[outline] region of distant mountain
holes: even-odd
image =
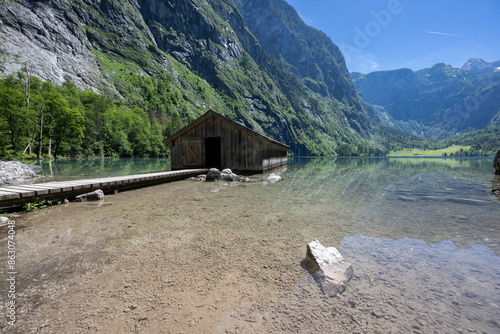
[[[500,125],[500,71],[486,71],[490,66],[484,61],[469,60],[462,69],[453,68],[449,65],[437,64],[432,67],[418,71],[413,71],[409,69],[375,72],[367,74],[353,73],[352,77],[357,87],[366,101],[375,107],[370,114],[372,119],[379,124],[395,128],[401,131],[428,138],[443,139],[460,133],[484,128],[493,125]],[[485,74],[478,74],[474,72],[488,72]]]
[[[489,63],[479,58],[471,58],[462,66],[462,70],[470,71],[474,73],[479,75],[491,73],[498,71],[500,71],[500,61]]]
[[[14,73],[27,65],[33,75],[58,84],[70,79],[79,87],[111,96],[142,108],[165,128],[175,128],[168,123],[180,117],[182,125],[211,108],[259,132],[290,145],[294,154],[347,154],[369,151],[378,147],[369,140],[371,128],[364,102],[352,81],[341,52],[325,34],[305,24],[294,9],[284,0],[122,0],[62,0],[40,1],[18,0],[0,2],[0,66],[5,74]],[[131,74],[154,79],[155,85],[168,92],[168,97],[154,97],[153,86],[139,87]]]

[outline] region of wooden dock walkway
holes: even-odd
[[[107,193],[113,192],[117,190],[128,190],[182,179],[208,172],[208,169],[188,169],[181,170],[142,174],[123,176],[104,178],[69,181],[40,183],[36,184],[6,186],[0,187],[0,209],[15,207],[23,205],[30,202],[37,202],[43,199],[48,200],[58,200],[69,199],[78,195],[100,189]]]

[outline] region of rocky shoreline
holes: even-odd
[[[37,165],[27,165],[22,163],[18,161],[0,161],[0,186],[9,185],[15,185],[28,184],[32,183],[37,179],[41,177],[38,173],[42,171],[42,167]]]

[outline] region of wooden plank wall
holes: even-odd
[[[198,158],[199,164],[188,165],[191,167],[205,167],[209,168],[214,166],[206,166],[205,155],[205,143],[204,139],[208,137],[221,137],[221,160],[223,169],[227,167],[236,170],[262,170],[262,148],[259,140],[246,133],[228,125],[213,117],[212,120],[208,119],[195,128],[187,132],[181,137],[174,140],[171,155],[172,169],[182,169],[188,167],[184,163],[183,156],[186,156],[184,142],[188,137],[191,141],[198,137],[201,141],[201,151],[197,152],[199,154]]]
[[[210,137],[221,137],[221,156],[222,168],[229,168],[236,171],[260,171],[286,163],[287,149],[284,147],[274,143],[264,141],[234,127],[230,126],[216,118],[208,119],[204,121],[198,126],[183,134],[183,136],[175,139],[172,143],[171,155],[172,167],[173,170],[186,168],[210,168],[215,166],[206,166],[205,145],[205,138]],[[201,150],[192,149],[194,145],[190,144],[191,151],[190,153],[185,143],[192,143],[197,140],[201,141]],[[198,159],[192,158],[194,153]]]
[[[266,171],[278,167],[286,165],[288,160],[287,155],[287,149],[283,147],[269,142],[264,143],[263,156],[263,170]]]

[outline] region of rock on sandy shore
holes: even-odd
[[[218,179],[220,179],[220,171],[216,168],[211,168],[207,174],[205,180],[208,181],[214,181]]]
[[[0,186],[5,185],[12,185],[27,184],[31,183],[35,180],[41,176],[35,174],[43,170],[41,167],[36,165],[25,165],[20,162],[16,161],[0,161]]]
[[[100,200],[104,198],[104,193],[101,189],[97,189],[97,190],[85,194],[79,195],[75,197],[75,201],[96,201]]]
[[[267,179],[268,182],[273,183],[277,182],[282,180],[281,176],[280,176],[276,174],[270,174]]]
[[[324,247],[316,238],[314,241],[310,242],[307,246],[306,260],[311,271],[320,285],[323,292],[324,293],[330,296],[334,296],[344,291],[347,283],[353,276],[353,272],[352,265],[344,259],[335,247]]]
[[[500,150],[499,150],[496,155],[494,159],[493,167],[495,168],[495,174],[500,175]]]
[[[205,175],[199,175],[196,177],[189,178],[192,180],[197,181],[219,181],[221,180],[226,181],[245,182],[249,182],[249,179],[240,175],[238,175],[232,172],[231,169],[227,168],[223,170],[222,171],[222,172],[215,168],[211,168],[207,174]]]

